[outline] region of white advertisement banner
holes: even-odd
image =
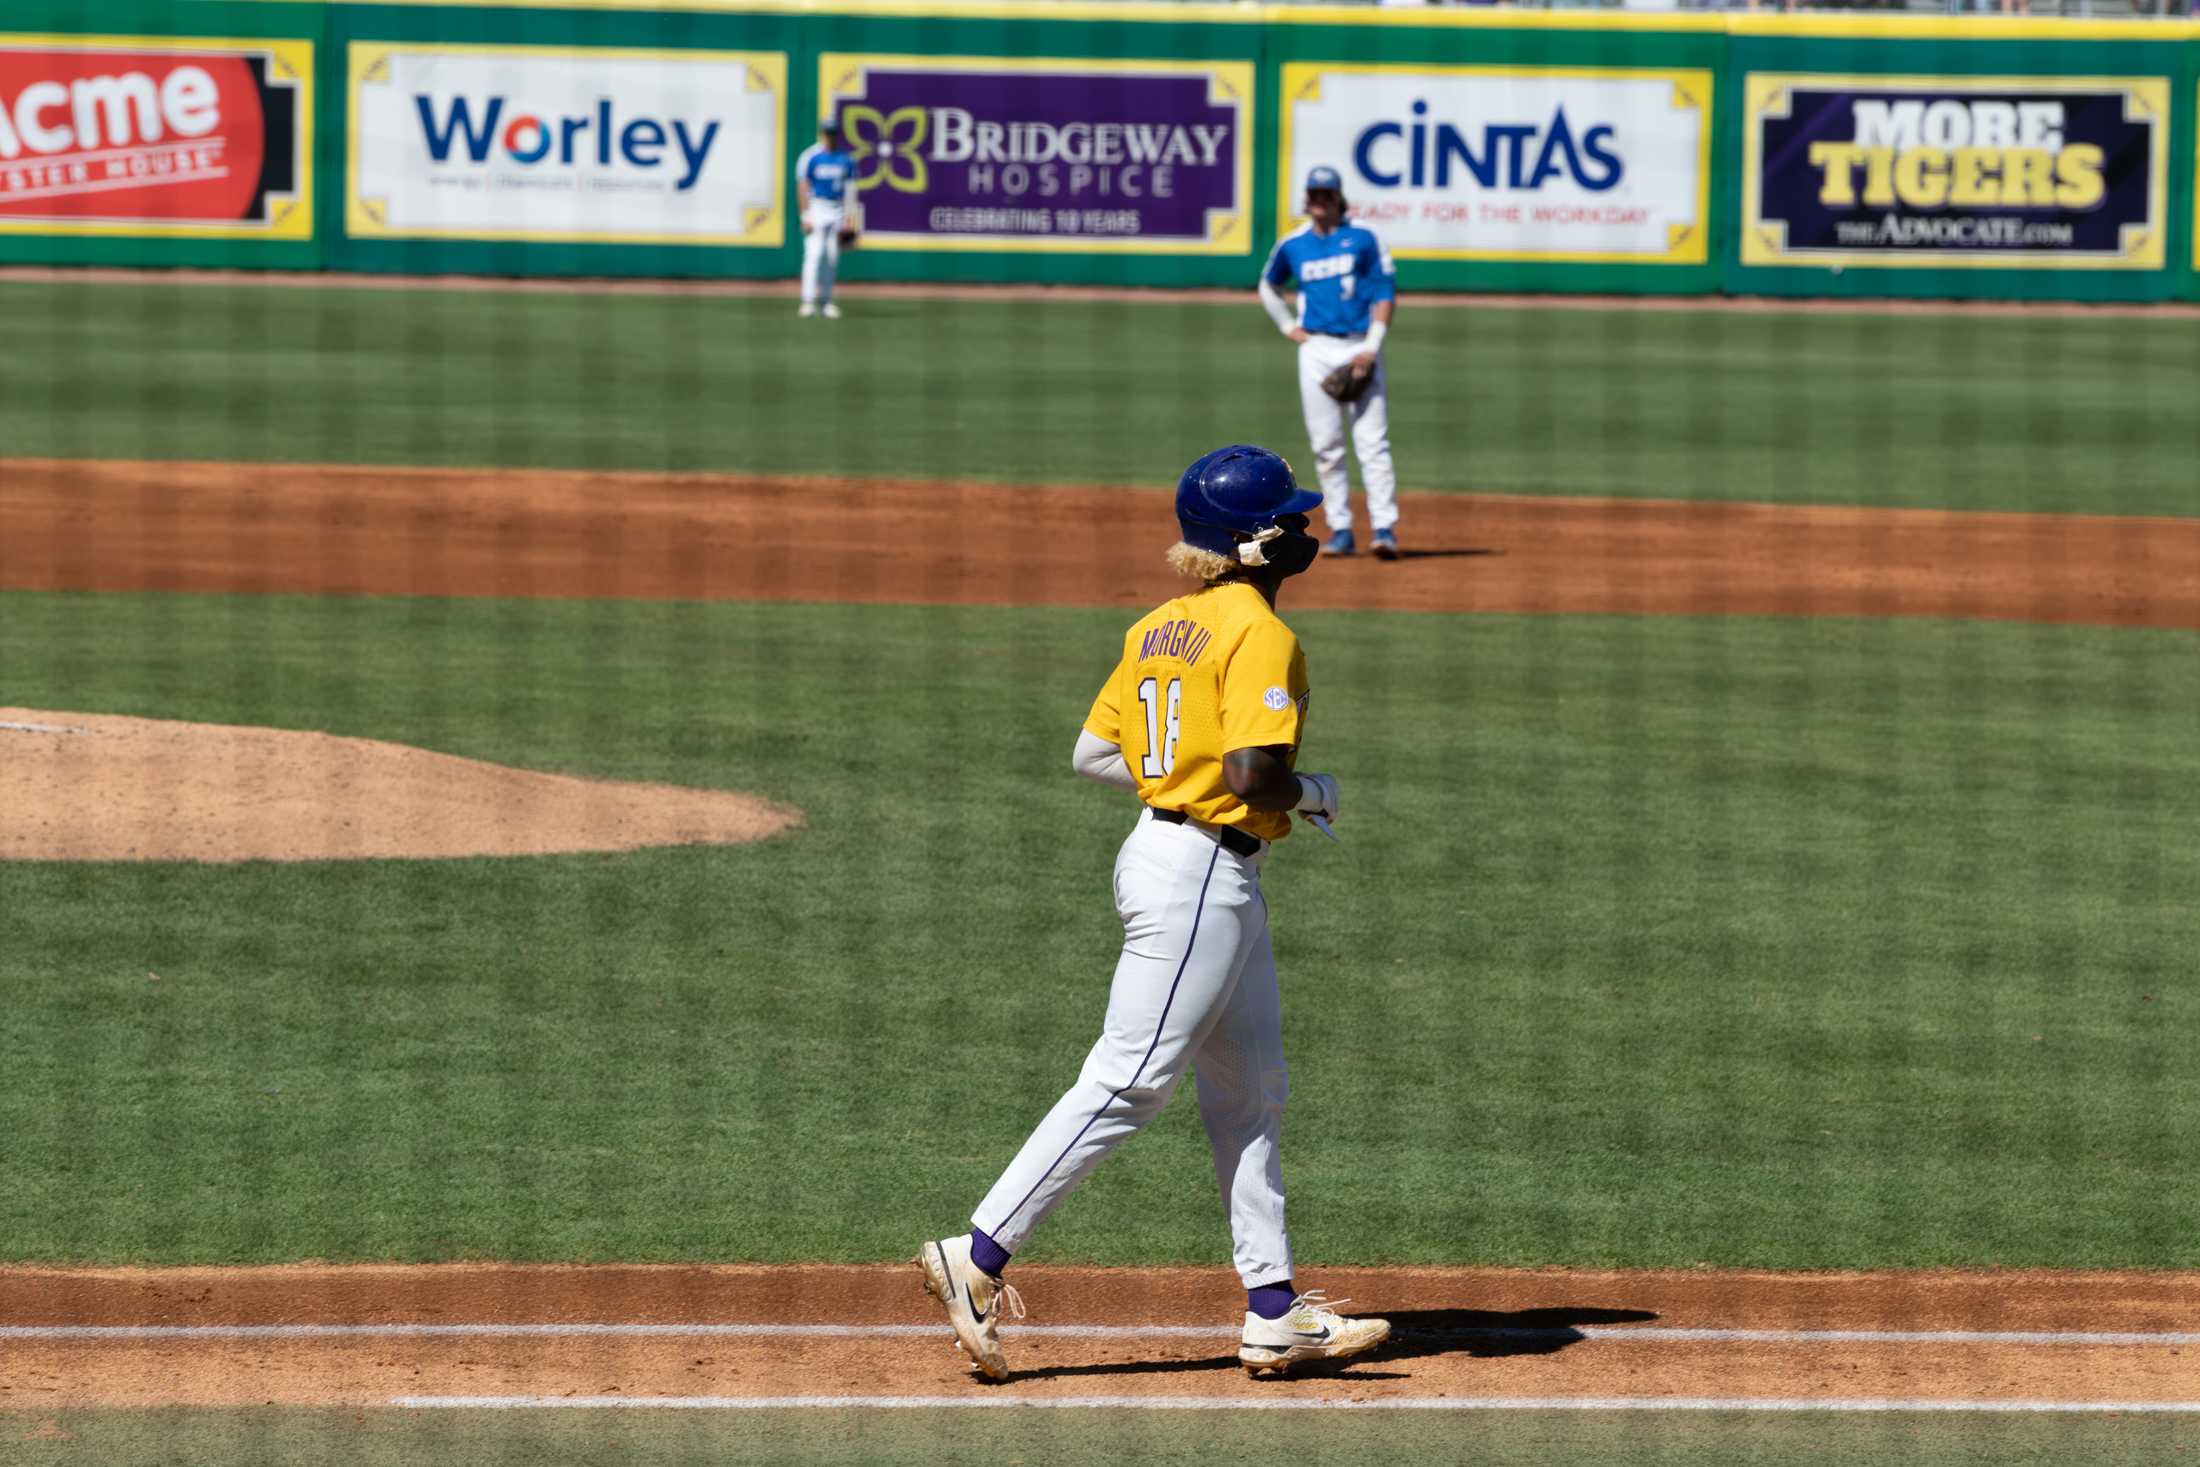
[[[1337,168],[1354,218],[1374,229],[1394,254],[1408,258],[1703,263],[1708,257],[1708,197],[1713,79],[1709,70],[1627,70],[1399,67],[1299,63],[1284,66],[1279,219],[1301,218],[1304,178],[1315,165]]]
[[[783,242],[785,54],[355,43],[350,48],[351,89],[347,232],[368,237],[776,246]]]

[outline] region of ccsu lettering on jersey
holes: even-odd
[[[1625,163],[1610,147],[1615,128],[1600,123],[1577,135],[1560,105],[1546,123],[1485,124],[1477,140],[1446,121],[1428,122],[1426,101],[1414,101],[1411,122],[1381,121],[1364,129],[1354,143],[1353,159],[1360,176],[1376,187],[1450,188],[1456,167],[1484,188],[1538,190],[1551,180],[1563,177],[1591,192],[1607,191],[1621,182]]]
[[[551,158],[566,166],[593,161],[599,167],[611,167],[615,156],[636,169],[654,169],[665,163],[668,140],[679,152],[682,172],[675,191],[686,191],[695,184],[720,127],[715,119],[694,132],[682,118],[667,123],[648,117],[627,118],[616,127],[612,99],[600,98],[591,114],[544,116],[516,108],[507,119],[507,97],[486,97],[476,120],[476,106],[465,96],[454,96],[439,121],[434,98],[418,93],[413,99],[430,157],[438,164],[448,162],[456,143],[472,163],[485,163],[495,148],[515,162],[529,166]]]

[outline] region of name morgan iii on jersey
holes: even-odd
[[[1190,619],[1173,619],[1145,633],[1139,651],[1140,660],[1158,657],[1175,657],[1190,665],[1196,665],[1212,638],[1212,630]]]

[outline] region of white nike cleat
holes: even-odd
[[[970,1239],[966,1236],[924,1243],[916,1260],[923,1270],[926,1292],[940,1302],[954,1331],[958,1347],[967,1354],[982,1373],[992,1380],[1005,1380],[1009,1374],[997,1331],[1003,1304],[1019,1319],[1025,1316],[1024,1304],[1015,1288],[985,1273],[971,1261]]]
[[[1239,1354],[1240,1361],[1256,1379],[1263,1371],[1280,1376],[1295,1364],[1310,1360],[1336,1360],[1358,1355],[1382,1343],[1391,1334],[1389,1321],[1378,1318],[1353,1318],[1340,1315],[1320,1290],[1299,1295],[1285,1315],[1271,1321],[1248,1311]],[[1338,1299],[1336,1306],[1350,1301]]]
[[[841,318],[841,312],[837,304],[828,302],[822,308],[821,314],[827,319],[837,320]]]
[[[798,318],[814,318],[817,314],[817,306],[810,302],[802,302],[798,309]]]

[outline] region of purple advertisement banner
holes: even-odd
[[[1848,262],[1931,266],[2062,262],[2149,268],[2163,264],[2167,80],[2137,79],[2076,85],[1959,79],[1769,77],[1751,76],[1744,264]]]
[[[1244,63],[1033,62],[1010,59],[929,63],[910,58],[824,57],[825,94],[857,159],[857,195],[866,246],[918,248],[1163,249],[1180,252],[1246,252],[1250,249],[1249,195],[1251,66]]]

